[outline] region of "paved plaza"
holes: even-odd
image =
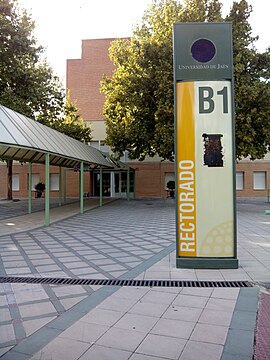
[[[269,347],[266,340],[270,335],[269,307],[270,261],[270,216],[264,213],[270,206],[265,199],[247,199],[238,199],[238,249],[239,269],[231,270],[175,269],[175,205],[173,199],[153,200],[127,200],[105,201],[104,207],[99,207],[99,199],[87,199],[85,203],[86,213],[78,214],[80,205],[72,200],[60,208],[55,205],[51,212],[51,226],[44,227],[44,215],[42,199],[33,200],[33,214],[26,214],[27,200],[11,203],[0,201],[0,276],[3,281],[0,285],[0,358],[7,360],[84,360],[88,359],[101,360],[154,360],[169,359],[192,360],[246,360],[250,359],[265,360],[270,358]],[[88,285],[58,285],[47,283],[13,283],[11,277],[23,277],[34,279],[46,278],[91,279],[121,279],[230,282],[235,281],[247,281],[250,287],[199,287]]]

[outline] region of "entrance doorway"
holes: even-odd
[[[123,171],[107,172],[104,171],[102,175],[103,183],[103,189],[102,194],[104,197],[127,198],[127,171]],[[100,173],[94,173],[93,182],[93,192],[94,196],[99,196],[100,186]],[[132,170],[130,173],[130,197],[134,197],[134,173]]]

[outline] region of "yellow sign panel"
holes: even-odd
[[[178,257],[234,257],[234,233],[233,184],[233,157],[231,99],[231,81],[198,81],[196,82],[177,82],[176,87],[176,104],[177,156],[177,211]]]
[[[185,82],[183,83],[177,83],[176,87],[177,105],[177,128],[180,131],[178,140],[177,155],[178,167],[177,165],[178,199],[178,230],[179,238],[178,247],[179,255],[190,256],[196,256],[196,208],[195,185],[195,132],[194,109],[194,84],[191,82]]]

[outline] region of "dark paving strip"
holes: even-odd
[[[44,289],[46,293],[49,297],[50,302],[52,303],[58,314],[64,313],[66,310],[59,300],[57,296],[56,296],[54,292],[49,285],[45,284],[44,286],[43,284],[43,289]]]
[[[105,255],[107,259],[111,259],[112,260],[116,263],[126,268],[126,270],[130,270],[132,268],[127,264],[119,261],[108,252],[110,251],[103,251],[99,248],[103,245],[101,244],[112,245],[114,249],[115,248],[118,248],[116,245],[110,243],[103,239],[99,239],[93,236],[90,237],[93,238],[98,241],[99,241],[99,247],[96,247],[89,242],[81,240],[80,239],[80,243],[84,245],[86,248],[97,251],[100,255]],[[113,277],[112,276],[103,270],[97,265],[92,262],[92,261],[85,258],[84,255],[80,255],[81,257],[85,260],[82,260],[88,263],[88,264],[94,268],[96,268],[97,271],[102,273],[106,276],[108,276]],[[132,254],[134,256],[133,254],[122,248],[118,250],[126,253],[130,255]],[[69,236],[75,240],[77,237],[70,235]],[[139,258],[140,261],[143,261],[143,258]],[[79,255],[80,254],[75,253]]]
[[[46,293],[48,297],[48,301],[50,301],[53,305],[57,313],[62,313],[66,310],[65,309],[54,293],[49,286],[43,285],[43,288]],[[30,270],[33,274],[38,274],[37,268],[36,267],[31,261],[28,255],[23,248],[16,239],[12,236],[13,241],[16,245],[28,266]],[[16,331],[16,326],[14,326],[14,330]],[[41,244],[38,245],[41,247]]]
[[[3,274],[5,277],[7,275],[4,264],[2,258],[2,256],[0,256],[0,274]]]
[[[44,347],[55,338],[61,334],[61,333],[80,319],[104,300],[121,288],[116,286],[104,286],[65,312],[31,335],[25,339],[19,344],[15,346],[9,351],[1,357],[1,360],[27,360]],[[176,248],[174,243],[162,251],[125,274],[125,279],[132,279],[169,254]]]
[[[35,234],[31,233],[30,234],[31,237],[40,247],[54,262],[57,266],[69,276],[72,277],[77,277],[63,262],[59,260],[56,252],[55,254],[46,247],[38,238]],[[45,234],[51,238],[53,238],[54,242],[58,243],[58,239],[55,237],[51,235],[46,233],[46,231],[44,231]],[[69,252],[72,252],[72,254],[77,256],[77,252],[73,251],[67,246],[65,247],[68,248]]]
[[[68,245],[63,242],[64,247],[74,256],[78,257],[80,260],[88,264],[88,266],[93,268],[96,271],[100,273],[108,278],[113,278],[113,276],[106,272],[101,269],[101,268],[85,258],[84,256],[79,254],[76,250],[73,249],[73,247]],[[62,270],[66,272],[69,276],[78,278],[78,276],[72,272],[69,268],[60,261],[58,259],[54,254],[43,245],[40,243],[44,250],[45,251],[47,252],[50,257],[54,259],[54,260]],[[44,233],[48,236],[52,238],[55,242],[60,242],[58,238],[50,233],[49,231],[44,231]]]
[[[119,278],[117,279],[92,279],[83,278],[85,279],[69,278],[57,278],[53,277],[51,278],[47,277],[43,278],[19,277],[0,277],[0,283],[16,283],[39,284],[51,284],[55,286],[60,285],[66,285],[64,286],[73,285],[87,285],[110,286],[145,287],[189,287],[212,288],[231,288],[252,287],[253,285],[248,281],[204,281],[182,280],[140,280],[126,279],[126,274],[123,274],[124,279]]]
[[[12,341],[12,345],[18,344],[20,341],[26,337],[26,335],[22,322],[20,313],[19,308],[16,302],[16,299],[13,292],[12,286],[9,284],[5,284],[6,290],[6,296],[8,304],[8,307],[11,319],[12,320],[7,323],[13,325],[13,331],[14,329],[15,338],[13,342],[12,340],[2,345],[6,346],[10,346],[10,344]],[[4,322],[3,325],[5,325]]]
[[[254,335],[255,329],[259,294],[259,290],[258,286],[253,288],[241,288],[239,294],[236,304],[232,319],[228,333],[221,360],[253,360]]]
[[[254,360],[270,360],[270,341],[269,343],[270,335],[270,293],[266,294],[267,293],[261,293],[260,296],[259,307],[258,311],[257,324],[255,338],[255,343]]]

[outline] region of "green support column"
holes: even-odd
[[[103,171],[101,167],[100,169],[100,206],[101,208],[103,204],[102,200],[103,180]]]
[[[83,198],[84,192],[84,162],[82,161],[80,165],[80,213],[83,214],[84,210],[84,196]]]
[[[67,169],[65,167],[64,169],[64,182],[63,180],[64,184],[63,194],[64,192],[63,196],[64,194],[64,203],[66,203],[66,173]]]
[[[51,154],[47,153],[45,155],[45,225],[48,226],[49,226],[50,222],[50,155]]]
[[[136,187],[136,173],[137,172],[133,171],[133,199],[135,199]]]
[[[28,163],[28,213],[31,214],[32,210],[32,163]]]
[[[62,205],[62,167],[59,167],[59,198],[58,200],[60,201],[58,203],[60,208]]]
[[[130,168],[128,168],[127,173],[127,200],[130,201]]]

